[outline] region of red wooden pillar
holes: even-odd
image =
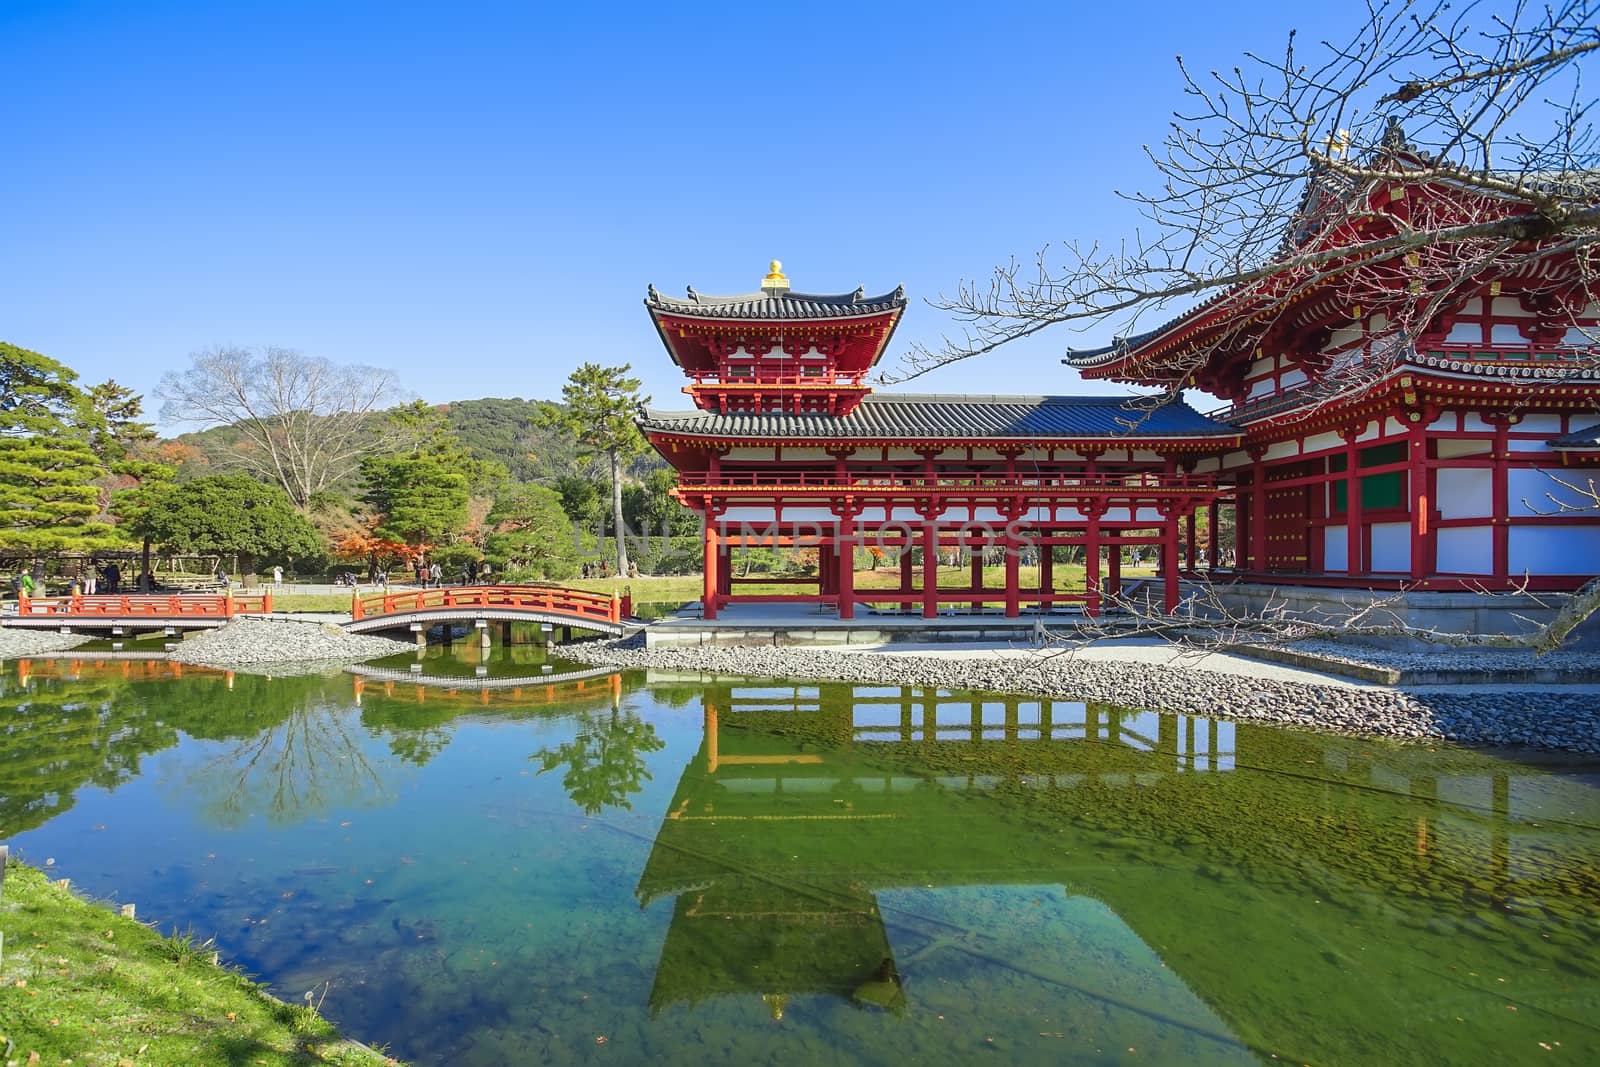
[[[1109,544],[1106,558],[1107,564],[1107,572],[1105,586],[1105,594],[1113,598],[1120,597],[1122,589],[1121,568],[1121,556],[1123,548],[1122,544]]]
[[[1250,520],[1248,526],[1249,570],[1260,573],[1266,572],[1266,510],[1267,500],[1265,470],[1263,461],[1264,449],[1250,449],[1249,453],[1251,458],[1252,479],[1249,506]]]
[[[914,565],[910,535],[908,534],[905,541],[900,547],[900,556],[899,560],[900,572],[899,591],[903,594],[910,594],[914,588]],[[902,611],[910,611],[913,602],[908,598],[901,600],[899,606]]]
[[[1357,439],[1365,424],[1343,434],[1346,444],[1346,503],[1347,573],[1351,575],[1365,574],[1367,570],[1362,494],[1359,472],[1359,451]]]
[[[1085,610],[1088,617],[1094,619],[1099,617],[1101,604],[1100,572],[1099,568],[1100,540],[1099,511],[1087,512],[1084,547],[1085,581],[1086,585]]]
[[[1198,568],[1197,551],[1197,515],[1191,508],[1186,515],[1185,548],[1185,560],[1187,564],[1187,572],[1189,576],[1193,577]]]
[[[1164,614],[1171,615],[1176,611],[1179,600],[1179,578],[1178,555],[1179,524],[1177,510],[1171,510],[1165,517],[1163,531],[1162,546],[1164,589]]]
[[[1054,544],[1039,544],[1039,587],[1042,595],[1041,602],[1041,610],[1048,611],[1054,603],[1048,598],[1054,595],[1053,560]]]
[[[983,588],[983,566],[987,545],[978,542],[970,550],[970,587],[975,592],[981,592]]]
[[[1216,497],[1212,497],[1210,502],[1207,506],[1208,517],[1207,522],[1208,542],[1207,551],[1207,566],[1208,572],[1214,572],[1218,569],[1220,548],[1219,541],[1219,526],[1218,509],[1221,501]]]
[[[853,586],[854,564],[854,534],[853,511],[848,508],[841,512],[837,527],[836,548],[838,609],[840,620],[854,619],[854,593]]]
[[[1410,579],[1420,581],[1433,573],[1432,550],[1434,543],[1432,516],[1433,495],[1429,484],[1431,469],[1427,455],[1426,414],[1412,412],[1418,420],[1408,427],[1407,440],[1411,546],[1410,561]]]
[[[1509,509],[1508,462],[1509,456],[1508,427],[1515,416],[1484,416],[1494,427],[1494,437],[1491,451],[1492,535],[1492,565],[1495,578],[1509,582]]]
[[[1007,534],[1003,539],[1005,574],[1005,617],[1018,617],[1020,613],[1020,579],[1019,564],[1020,546],[1015,538]],[[1014,457],[1007,462],[1014,463]]]
[[[704,549],[702,613],[704,619],[716,619],[720,585],[719,570],[722,554],[719,532],[713,519],[708,517],[705,524]]]
[[[935,513],[924,516],[922,531],[923,565],[923,617],[928,618],[937,617],[938,591],[938,529]]]

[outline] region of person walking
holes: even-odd
[[[121,574],[119,566],[114,562],[106,567],[103,573],[106,586],[105,593],[115,595],[120,593],[120,584]]]
[[[275,587],[281,587],[283,580],[283,569],[281,565],[275,565],[273,568],[273,581]]]
[[[486,559],[481,566],[479,574],[479,578],[483,584],[492,584],[492,566]]]
[[[428,574],[432,584],[436,588],[442,586],[443,569],[441,565],[438,561],[434,561],[429,569]]]
[[[91,596],[96,594],[98,583],[98,564],[92,560],[85,572],[83,580],[83,590],[85,595]]]
[[[469,559],[464,566],[466,580],[466,584],[476,584],[479,574],[479,566],[477,560],[473,559]]]

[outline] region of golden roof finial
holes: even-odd
[[[774,259],[770,262],[769,271],[762,281],[761,289],[771,291],[786,291],[790,288],[788,278],[783,274],[781,261]]]

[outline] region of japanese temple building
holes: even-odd
[[[686,375],[695,410],[642,412],[640,430],[680,474],[679,500],[705,517],[704,618],[740,601],[787,601],[835,605],[840,619],[854,619],[857,607],[924,615],[1002,603],[1006,616],[1070,607],[1096,618],[1104,597],[1120,595],[1122,547],[1154,549],[1161,581],[1152,603],[1175,611],[1183,578],[1358,588],[1568,590],[1600,570],[1600,511],[1557,512],[1558,477],[1600,464],[1600,378],[1592,340],[1600,307],[1583,287],[1553,296],[1550,276],[1501,278],[1453,302],[1384,373],[1332,399],[1317,387],[1330,366],[1383,344],[1385,317],[1341,302],[1337,293],[1307,292],[1256,330],[1237,327],[1254,292],[1230,291],[1153,331],[1066,359],[1087,378],[1199,387],[1233,406],[1207,417],[1178,399],[1092,396],[977,396],[876,393],[865,383],[907,308],[903,288],[879,296],[794,293],[776,261],[757,293],[669,298],[650,287],[645,303],[669,354]],[[784,594],[743,595],[730,563],[733,549],[756,545],[817,550],[817,575]],[[855,549],[870,547],[898,559],[899,583],[891,589],[855,589]],[[1083,592],[1056,589],[1051,548],[1081,545],[1087,572]],[[959,551],[969,555],[972,573],[955,586],[939,584],[938,560]],[[1003,548],[1004,587],[984,587],[983,560]],[[1235,548],[1224,555],[1218,512],[1233,508]],[[1037,585],[1022,587],[1021,567],[1037,562]]]
[[[1006,616],[1073,603],[1096,615],[1103,595],[1120,591],[1120,545],[1153,546],[1160,555],[1168,611],[1179,602],[1179,537],[1193,537],[1195,511],[1219,495],[1217,476],[1195,472],[1199,459],[1242,447],[1242,432],[1176,401],[1150,406],[1116,397],[899,395],[873,393],[864,379],[881,356],[907,305],[905,293],[815,295],[792,292],[776,261],[758,293],[668,298],[651,287],[646,304],[667,350],[688,377],[696,411],[645,411],[639,427],[680,474],[679,499],[705,517],[705,618],[739,601],[821,602],[836,605],[840,619],[853,619],[858,604],[935,616],[943,608],[1003,603]],[[741,595],[730,565],[731,550],[745,545],[816,548],[818,576],[790,594]],[[855,548],[872,546],[899,557],[900,579],[895,589],[854,588]],[[1056,591],[1050,547],[1082,545],[1089,566],[1086,592]],[[941,553],[970,552],[971,580],[958,587],[939,586],[937,566]],[[1005,548],[1004,588],[984,588],[981,566],[986,550]],[[1038,586],[1021,588],[1022,556],[1037,557]]]

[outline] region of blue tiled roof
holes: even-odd
[[[964,440],[995,438],[1048,439],[1115,438],[1232,437],[1241,433],[1237,428],[1206,417],[1179,400],[1157,404],[1151,399],[1123,397],[1044,396],[874,395],[867,396],[849,415],[775,413],[719,414],[696,410],[684,412],[646,411],[638,424],[647,431],[726,437],[779,438],[806,440],[933,438]]]

